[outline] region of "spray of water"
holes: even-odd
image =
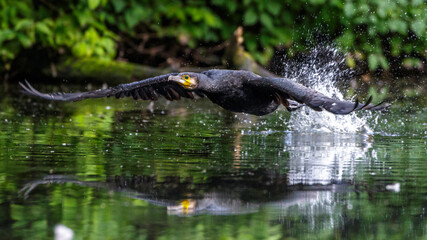
[[[344,99],[343,93],[339,89],[336,84],[340,81],[347,80],[354,75],[354,71],[345,67],[345,57],[334,48],[329,46],[324,46],[313,49],[309,57],[297,63],[292,60],[284,59],[284,77],[290,78],[322,93],[327,96],[339,99]],[[372,115],[368,112],[364,112],[362,116],[360,113],[352,113],[348,115],[335,115],[325,111],[317,112],[309,108],[304,108],[299,111],[292,113],[290,120],[290,127],[293,131],[306,132],[338,132],[342,133],[367,132],[372,132],[368,125],[368,120]]]

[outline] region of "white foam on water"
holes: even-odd
[[[54,235],[55,235],[54,239],[57,240],[72,240],[74,236],[74,234],[73,230],[62,224],[59,224],[54,227]]]
[[[344,95],[336,85],[337,81],[346,76],[350,75],[351,69],[340,69],[345,62],[345,57],[332,47],[322,47],[312,50],[313,57],[307,61],[298,64],[297,68],[292,68],[297,71],[292,73],[294,81],[302,83],[306,86],[316,90],[329,97],[344,100]],[[368,133],[372,132],[368,125],[368,118],[372,116],[370,112],[366,111],[362,114],[354,112],[347,115],[337,115],[324,111],[318,112],[306,107],[304,107],[292,113],[290,120],[290,130],[302,132],[333,132],[348,133],[361,132]],[[325,56],[319,55],[327,51],[331,58],[325,59]],[[284,68],[288,67],[285,60]],[[345,99],[353,101],[356,99]]]

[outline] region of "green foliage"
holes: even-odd
[[[82,57],[91,56],[112,59],[116,53],[115,43],[116,35],[107,28],[104,20],[97,12],[91,11],[98,6],[107,4],[105,0],[78,1],[77,3],[67,2],[55,3],[55,5],[39,3],[35,5],[35,1],[25,0],[20,1],[8,0],[0,0],[0,64],[1,62],[0,71],[9,69],[11,61],[24,49],[37,45],[47,48],[53,48],[60,52],[67,51],[77,57]]]
[[[343,9],[342,24],[346,31],[341,36],[336,39],[338,43],[347,50],[360,52],[364,53],[367,57],[369,67],[372,71],[378,67],[385,69],[389,69],[389,65],[386,57],[406,56],[407,57],[402,63],[410,64],[415,67],[420,62],[408,60],[411,55],[416,55],[426,58],[425,51],[427,43],[427,33],[426,28],[427,24],[426,1],[391,1],[379,0],[371,1],[357,0],[355,1],[346,1]]]
[[[96,57],[113,60],[117,52],[116,42],[123,41],[123,37],[138,39],[141,33],[149,33],[158,37],[166,37],[175,38],[180,44],[195,48],[200,45],[218,44],[227,40],[238,26],[244,26],[245,47],[260,63],[266,63],[272,55],[275,48],[283,46],[289,49],[290,54],[305,50],[319,44],[319,40],[334,41],[344,50],[357,53],[366,59],[371,70],[379,67],[387,69],[392,58],[403,56],[409,58],[403,60],[405,66],[419,66],[425,55],[427,40],[426,27],[427,23],[426,2],[421,0],[408,1],[404,0],[398,1],[377,0],[371,1],[357,0],[353,1],[343,0],[326,1],[322,0],[292,1],[273,0],[269,1],[253,0],[236,1],[224,0],[201,1],[163,0],[156,1],[140,0],[86,0],[64,1],[52,4],[48,1],[12,0],[0,0],[0,72],[10,68],[10,63],[23,49],[38,46],[55,50],[60,53],[80,57]]]

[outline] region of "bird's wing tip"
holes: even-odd
[[[31,86],[27,80],[25,80],[25,83],[23,83],[19,81],[18,84],[24,89],[22,90],[21,91],[27,94],[34,95],[34,91],[29,87]]]
[[[42,93],[37,90],[26,80],[25,81],[24,79],[25,83],[19,82],[17,83],[24,89],[20,91],[23,92],[23,93],[31,96],[40,97],[49,100],[55,100],[53,96],[50,94],[48,94]]]

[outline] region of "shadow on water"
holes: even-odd
[[[40,185],[61,184],[71,184],[115,192],[125,197],[143,200],[153,205],[166,207],[168,214],[186,216],[201,214],[223,215],[244,214],[259,211],[260,207],[266,207],[275,208],[279,213],[290,207],[318,204],[326,201],[332,202],[331,196],[336,193],[355,191],[355,189],[350,183],[316,184],[306,185],[302,184],[288,185],[286,175],[274,174],[263,169],[259,169],[247,176],[242,175],[238,178],[225,178],[211,177],[203,183],[195,183],[189,179],[181,179],[175,176],[167,177],[159,183],[154,176],[135,176],[129,177],[121,176],[107,177],[106,181],[80,181],[74,178],[60,175],[50,175],[38,180],[33,181],[25,185],[20,191],[20,195],[27,199],[31,197],[31,192]]]

